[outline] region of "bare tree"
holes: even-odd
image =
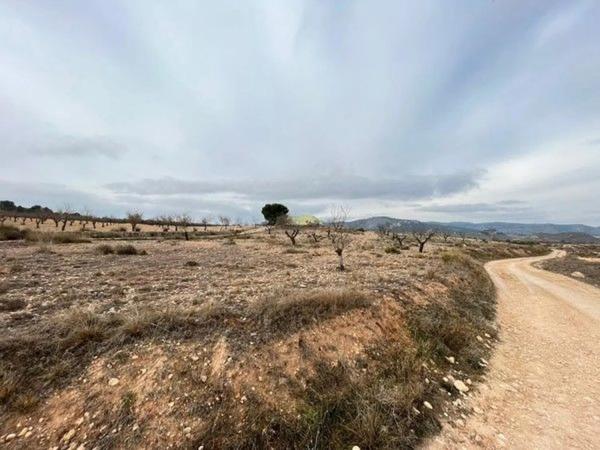
[[[463,244],[465,243],[466,237],[466,233],[464,232],[459,233],[460,236]]]
[[[285,231],[285,233],[291,241],[293,246],[297,245],[296,244],[296,238],[300,232],[300,228],[298,227],[293,227]]]
[[[423,230],[413,230],[412,233],[413,238],[418,242],[419,246],[419,251],[421,254],[424,250],[424,247],[427,242],[435,235],[435,231],[422,229]]]
[[[394,245],[399,247],[401,248],[407,236],[406,234],[402,234],[398,232],[392,230],[391,235],[391,239]]]
[[[190,227],[192,223],[192,219],[191,218],[187,213],[183,213],[177,218],[177,222],[178,224],[181,228],[183,230],[186,241],[189,240],[188,228]]]
[[[339,262],[338,269],[342,271],[345,269],[343,254],[344,250],[347,248],[351,241],[346,224],[349,213],[348,209],[342,206],[332,207],[330,225],[328,234],[335,252],[339,258]]]
[[[127,213],[127,221],[131,226],[132,232],[136,231],[137,227],[137,226],[143,219],[143,213],[139,211],[130,211],[128,212]]]
[[[451,235],[451,233],[447,231],[442,231],[441,235],[442,235],[444,242],[446,243],[448,239]]]
[[[219,216],[218,219],[221,226],[221,230],[226,229],[228,228],[231,222],[230,218],[226,216]]]
[[[204,217],[201,219],[201,223],[203,227],[205,232],[207,231],[207,227],[209,222],[209,218],[208,217]]]
[[[325,236],[317,234],[316,231],[311,231],[308,235],[308,237],[312,239],[314,243],[318,243],[321,240],[325,238]]]
[[[389,224],[379,224],[377,227],[377,231],[376,231],[379,236],[383,238],[389,235],[391,230]]]
[[[62,223],[61,231],[65,231],[67,223],[68,223],[73,212],[71,208],[67,203],[63,208],[57,210],[56,215],[59,219],[60,220],[58,221]]]

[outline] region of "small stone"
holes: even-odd
[[[450,357],[446,357],[447,361],[451,363],[451,364],[455,364],[455,358],[452,356],[448,356]]]
[[[464,383],[460,380],[455,380],[453,384],[454,387],[460,392],[464,393],[469,391],[469,387]]]
[[[478,334],[476,337],[477,341],[482,342],[485,340],[480,336]]]
[[[8,434],[5,438],[5,442],[6,440],[7,442],[14,439],[15,437],[16,439],[16,434],[14,433],[10,433],[12,434]]]
[[[352,450],[361,450],[360,447],[355,445],[355,446],[352,447]]]
[[[71,429],[62,436],[61,441],[67,443],[73,438],[76,432],[76,430],[75,429]]]
[[[23,436],[27,433],[28,429],[27,427],[23,427],[18,435],[18,437],[22,437]]]
[[[139,425],[137,423],[133,425],[132,430],[135,431],[139,429]]]
[[[431,410],[433,409],[433,406],[428,401],[424,401],[423,404],[425,407]]]
[[[196,362],[197,361],[199,360],[199,357],[195,355],[193,355],[192,354],[191,359]]]
[[[117,378],[110,378],[108,382],[108,385],[112,387],[113,387],[119,384],[119,379]]]
[[[200,378],[203,383],[206,383],[207,380],[207,376],[206,375],[202,375]]]
[[[183,432],[185,433],[183,434],[190,434],[191,432],[191,427],[188,427],[184,428]]]
[[[461,419],[457,419],[455,422],[457,426],[462,427],[460,428],[464,427],[465,424],[463,420]]]
[[[571,273],[571,276],[578,278],[585,278],[585,275],[582,273],[578,271],[575,271]]]

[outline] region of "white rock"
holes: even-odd
[[[452,356],[448,357],[445,358],[452,364],[455,364],[455,358]]]
[[[16,438],[16,434],[14,433],[10,433],[12,434],[8,434],[5,438],[5,441],[9,441],[15,438]]]
[[[111,386],[117,386],[115,385],[119,384],[119,379],[117,378],[110,378],[108,382],[108,385]]]
[[[355,446],[352,447],[352,450],[361,450],[360,447],[355,445]]]
[[[425,407],[431,410],[433,409],[433,406],[428,401],[424,401],[423,404]]]
[[[582,273],[578,271],[575,271],[571,273],[571,276],[578,278],[585,278],[585,275]]]
[[[191,427],[188,427],[184,428],[183,432],[185,433],[183,434],[190,434],[191,432]]]
[[[469,387],[464,383],[460,380],[455,380],[453,384],[454,387],[459,391],[463,393],[467,392],[469,391]]]
[[[76,431],[75,429],[71,429],[62,436],[61,441],[65,442],[69,442],[73,437],[75,435]]]
[[[207,380],[207,376],[206,375],[202,375],[200,378],[203,383],[206,383]]]

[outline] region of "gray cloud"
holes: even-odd
[[[446,196],[475,188],[483,171],[475,171],[446,175],[424,176],[406,176],[401,179],[372,179],[365,177],[340,174],[331,174],[326,176],[279,180],[253,180],[187,181],[169,178],[157,179],[146,179],[135,182],[111,183],[105,186],[116,193],[138,194],[143,196],[154,195],[170,196],[185,194],[205,194],[228,193],[247,198],[262,200],[282,199],[287,200],[311,200],[324,198],[346,200],[371,198],[409,200]]]
[[[49,139],[42,145],[38,142],[26,150],[32,155],[50,157],[80,157],[101,156],[112,159],[118,159],[126,150],[115,141],[105,137],[86,137],[64,136],[59,138]]]

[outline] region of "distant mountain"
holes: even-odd
[[[575,233],[600,237],[600,228],[581,224],[529,224],[505,222],[486,222],[482,223],[462,222],[425,222],[414,220],[398,219],[384,216],[366,218],[348,222],[348,226],[355,229],[360,228],[371,230],[377,230],[380,226],[384,226],[406,230],[410,230],[414,228],[431,228],[456,233],[463,233],[481,235],[494,235],[538,237],[540,238],[563,233]]]
[[[548,223],[542,224],[527,224],[521,223],[499,222],[469,223],[471,222],[448,222],[443,225],[454,226],[478,231],[482,231],[488,229],[494,229],[505,234],[516,235],[531,235],[543,233],[549,234],[568,233],[584,233],[592,235],[600,236],[600,227],[596,227],[579,224],[552,224]]]

